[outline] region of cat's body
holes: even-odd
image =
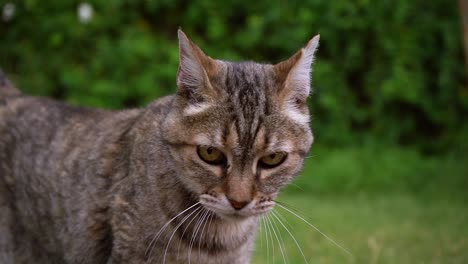
[[[10,218],[10,225],[3,225],[2,240],[9,230],[13,236],[10,241],[1,241],[4,246],[16,246],[15,263],[32,263],[49,263],[55,261],[59,263],[105,263],[113,247],[121,247],[121,253],[115,258],[126,263],[142,263],[145,251],[156,231],[155,226],[161,227],[170,219],[161,212],[169,212],[174,215],[193,204],[193,200],[177,182],[169,161],[155,151],[165,149],[161,138],[137,138],[141,130],[159,130],[172,98],[164,98],[143,110],[133,110],[118,112],[98,111],[67,106],[47,99],[30,97],[15,97],[7,100],[0,113],[2,124],[2,163],[9,162],[8,168],[12,170],[7,172],[2,164],[2,175],[15,177],[1,178],[13,184],[2,183],[2,200],[13,202],[2,209],[2,217]],[[180,263],[186,263],[189,243],[180,243]],[[210,263],[206,261],[198,261],[198,242],[192,257],[192,263]],[[225,232],[226,236],[247,236],[237,232],[233,224],[233,233]],[[162,248],[166,239],[161,238],[154,247]],[[237,253],[228,263],[235,263],[241,254]],[[145,166],[145,159],[154,160],[149,166]],[[180,241],[176,237],[172,243],[178,246]],[[223,253],[233,253],[234,247]],[[131,245],[125,245],[125,240],[130,240]],[[169,236],[173,232],[166,232],[163,236]],[[168,258],[168,263],[178,263]],[[158,178],[157,183],[150,179]],[[142,121],[149,116],[151,120]],[[5,191],[5,187],[14,189]],[[144,176],[135,178],[131,175]],[[3,259],[1,263],[9,262]],[[256,231],[251,227],[250,232]]]
[[[210,60],[180,32],[181,48],[181,64],[178,75],[179,95],[161,98],[143,109],[116,111],[95,110],[70,106],[44,98],[23,96],[0,73],[0,263],[237,263],[242,264],[249,263],[259,217],[273,206],[277,192],[298,173],[312,140],[308,123],[300,119],[308,116],[308,112],[302,108],[295,109],[289,117],[280,115],[282,95],[278,95],[275,87],[289,81],[276,78],[274,74],[289,76],[307,49],[278,67],[249,63],[240,64]],[[260,169],[259,160],[274,163],[276,153],[281,159],[273,166]]]

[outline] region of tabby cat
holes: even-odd
[[[250,62],[238,63],[213,59],[206,55],[179,30],[180,63],[177,75],[178,94],[161,98],[141,109],[110,111],[71,106],[45,98],[23,95],[0,73],[0,263],[209,263],[249,264],[260,217],[273,209],[278,192],[298,174],[313,140],[306,101],[310,91],[311,66],[319,39],[318,35],[288,60],[275,65]]]

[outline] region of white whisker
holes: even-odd
[[[192,247],[194,245],[192,245],[194,237],[194,233],[196,229],[197,231],[198,226],[200,223],[201,216],[198,215],[203,214],[207,211],[203,210],[196,215],[194,219],[198,219],[197,220],[194,225],[193,232],[192,230],[192,235],[189,242],[189,246],[188,255],[189,262],[190,264],[190,259]]]
[[[267,263],[269,263],[269,259],[270,255],[269,254],[270,252],[269,247],[268,232],[268,228],[266,224],[265,216],[262,216],[262,222],[264,226],[264,231],[266,243],[267,257]]]
[[[328,240],[347,253],[352,256],[353,254],[348,250],[340,245],[332,239],[322,232],[316,227],[310,223],[302,217],[290,210],[284,206],[278,203],[277,204],[278,206],[283,209],[297,217],[303,221],[318,232]]]
[[[213,218],[215,217],[215,213],[211,212],[211,217],[210,217],[208,226],[207,231],[208,229],[208,234],[209,234]]]
[[[207,210],[203,208],[203,212],[202,216],[198,219],[196,225],[195,224],[195,229],[192,234],[191,240],[190,241],[188,254],[189,264],[191,263],[191,255],[194,242],[203,221],[202,221],[204,217],[205,217],[208,212]]]
[[[165,250],[164,254],[163,263],[165,263],[167,252],[172,239],[179,227],[193,214],[201,209],[204,209],[201,207],[199,207],[191,213],[185,217],[184,218],[176,227],[170,237],[166,247]]]
[[[276,239],[277,240],[280,251],[283,258],[284,263],[286,263],[286,259],[284,254],[282,246],[277,233],[273,225],[272,221],[268,216],[267,219],[270,222],[271,228]]]
[[[156,240],[169,225],[172,221],[173,221],[178,217],[186,212],[192,208],[200,204],[200,202],[198,202],[187,208],[175,216],[166,223],[158,232],[151,241],[148,246],[146,250],[144,255],[149,257],[151,255],[154,248],[154,244]],[[148,250],[150,249],[151,247],[151,249],[148,255]]]
[[[271,211],[273,216],[274,216],[283,227],[288,233],[294,241],[296,245],[304,259],[307,264],[308,264],[308,262],[302,250],[302,249],[299,244],[295,238],[289,230],[282,222],[278,217],[277,215],[280,212],[276,213],[273,211]]]
[[[184,229],[184,230],[181,236],[182,239],[180,240],[179,241],[177,251],[177,260],[179,260],[179,256],[180,248],[182,240],[183,239],[185,234],[191,224],[197,217],[202,211],[200,211],[195,215],[194,215],[192,219],[189,222]]]
[[[274,264],[276,262],[275,259],[276,258],[274,242],[271,226],[271,225],[268,220],[269,220],[268,215],[266,215],[266,219],[268,226],[268,231],[270,239],[271,245],[270,243],[272,250],[272,258]]]
[[[279,211],[275,211],[277,217],[278,216],[281,220],[282,222],[286,224],[290,229],[291,227],[291,230],[294,230],[294,227],[288,222],[290,221],[286,221],[288,220],[284,218]]]
[[[277,233],[278,234],[277,239],[279,239],[278,243],[279,243],[280,250],[282,254],[284,262],[284,263],[288,263],[288,258],[286,249],[284,247],[284,242],[281,235],[280,231],[276,223],[277,222],[273,220],[275,219],[271,219],[273,224],[274,224],[274,228],[276,229]]]
[[[208,221],[207,219],[210,218],[211,220],[212,215],[210,211],[207,211],[207,213],[203,220],[202,221],[204,222],[203,225],[200,235],[200,239],[198,243],[198,255],[199,261],[201,258],[201,252],[200,254],[201,248],[201,241],[204,241],[203,236],[206,225]]]
[[[300,190],[304,192],[305,190],[298,185],[294,183],[289,183],[289,185],[293,186]]]
[[[261,236],[263,234],[263,217],[260,217],[260,221],[258,233],[257,237],[259,237],[260,236],[260,248],[263,249],[263,236]]]

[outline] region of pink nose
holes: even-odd
[[[246,206],[250,201],[244,201],[240,202],[235,200],[228,199],[233,208],[237,210],[240,210]]]

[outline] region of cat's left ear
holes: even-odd
[[[211,78],[217,75],[220,67],[219,63],[208,56],[196,45],[187,37],[183,31],[179,29],[178,31],[179,45],[179,55],[180,59],[178,72],[177,75],[177,85],[179,89],[178,93],[190,101],[200,103],[204,101],[208,98],[212,98],[216,96],[217,92],[213,88],[210,81]]]
[[[312,65],[315,53],[318,47],[320,35],[317,35],[309,41],[305,47],[304,47],[287,60],[277,64],[274,66],[275,72],[282,85],[280,93],[280,97],[290,102],[293,101],[297,104],[304,104],[309,94],[310,94]]]

